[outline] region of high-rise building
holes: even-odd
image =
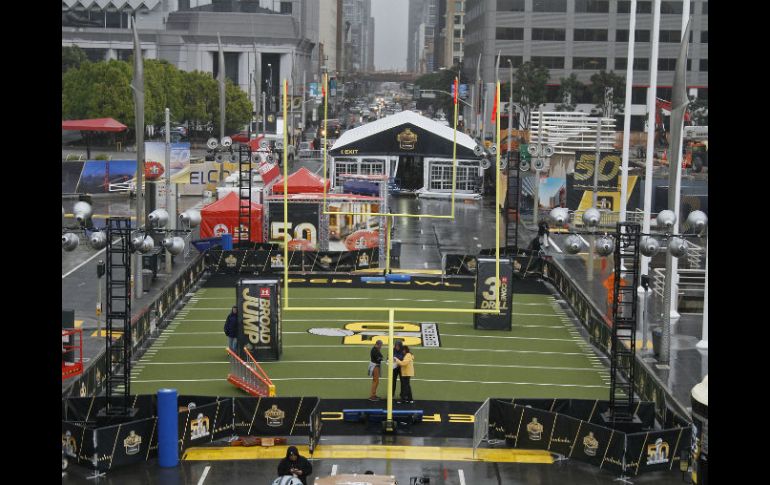
[[[422,73],[432,72],[442,63],[435,60],[435,44],[437,35],[439,12],[439,0],[411,0],[409,6],[407,67],[410,71]]]
[[[346,69],[352,71],[358,71],[373,70],[374,50],[374,20],[371,14],[371,0],[343,0],[343,17],[347,34],[345,38],[346,57],[345,61]]]
[[[439,9],[439,27],[440,33],[437,37],[436,42],[436,52],[437,64],[443,67],[449,67],[460,64],[463,60],[464,24],[464,8],[465,0],[440,0]]]
[[[419,72],[419,66],[420,52],[419,45],[419,32],[420,26],[423,22],[422,18],[423,6],[424,0],[409,0],[408,20],[407,59],[407,70],[413,72]]]
[[[558,101],[558,87],[562,79],[574,73],[581,82],[588,84],[592,75],[601,70],[610,71],[626,76],[630,1],[588,0],[465,0],[464,75],[475,79],[477,60],[481,55],[481,76],[484,82],[494,82],[496,57],[501,50],[500,75],[502,82],[509,78],[508,59],[516,70],[526,60],[549,68],[548,104],[545,109],[552,109]],[[661,1],[661,13],[658,58],[658,97],[670,100],[675,66],[680,45],[683,1]],[[691,22],[690,46],[688,52],[687,83],[689,94],[707,98],[708,82],[708,1],[692,0],[690,4]],[[653,1],[641,0],[637,2],[635,36],[634,70],[631,115],[644,115],[649,80],[653,15]],[[638,130],[643,123],[642,116],[632,116],[632,122]],[[583,99],[579,103],[593,104],[590,99]]]

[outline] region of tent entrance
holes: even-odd
[[[424,187],[424,182],[423,161],[422,157],[408,156],[400,156],[399,159],[397,171],[395,175],[395,180],[397,184],[402,190],[415,191]]]

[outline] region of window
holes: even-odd
[[[454,43],[453,46],[453,50],[456,51],[461,51],[462,49],[462,43]]]
[[[574,41],[608,41],[608,31],[605,29],[574,29]]]
[[[649,71],[649,58],[635,58],[634,65],[633,67],[634,71]],[[623,57],[618,57],[620,58],[615,58],[615,70],[627,70],[627,58]]]
[[[497,0],[497,11],[499,12],[504,11],[523,12],[525,11],[524,0]]]
[[[534,64],[549,68],[550,69],[564,69],[564,57],[542,56],[532,56],[530,61]]]
[[[660,58],[659,61],[658,71],[676,71],[676,64],[677,58]],[[691,59],[687,59],[687,71],[693,70],[692,69]]]
[[[496,32],[496,40],[523,40],[523,28],[497,27]]]
[[[566,0],[533,0],[533,12],[567,12],[566,4]]]
[[[680,43],[681,39],[681,30],[660,30],[659,42],[664,43]]]
[[[282,1],[280,5],[280,13],[283,14],[292,14],[292,2],[286,1]]]
[[[462,31],[459,29],[453,29],[453,37],[456,38],[462,38]]]
[[[640,30],[636,29],[635,32],[635,42],[650,42],[650,30]],[[616,29],[616,35],[615,40],[618,42],[628,42],[629,38],[629,31],[626,29]]]
[[[87,59],[91,62],[96,62],[105,61],[107,53],[107,49],[93,48],[82,48],[82,49],[86,55]]]
[[[358,174],[358,165],[354,159],[335,159],[335,185],[340,185],[342,181],[339,176],[345,174]]]
[[[637,13],[652,13],[652,1],[638,1],[637,4]],[[618,1],[618,13],[630,13],[630,1]]]
[[[384,171],[383,167],[384,165],[382,160],[374,159],[363,159],[360,168],[359,175],[383,175]]]
[[[683,4],[681,0],[679,1],[661,1],[661,14],[682,14]],[[691,5],[691,11],[692,9],[692,3]]]
[[[700,39],[701,43],[707,44],[708,42],[708,31],[702,31],[701,34]]]
[[[605,0],[575,0],[575,13],[609,13],[609,1]]]
[[[699,71],[704,72],[708,72],[708,59],[701,59],[699,62]]]
[[[572,68],[574,69],[597,70],[606,69],[606,58],[596,57],[573,57],[573,64]]]
[[[508,60],[510,60],[513,68],[519,68],[523,63],[523,56],[501,56],[500,65],[501,68],[508,68]]]
[[[451,162],[435,161],[430,163],[430,189],[437,191],[451,191],[452,187],[452,167]],[[472,165],[466,163],[460,162],[457,167],[456,174],[456,190],[461,191],[470,191],[474,190],[478,176],[478,168]]]
[[[532,28],[532,40],[559,41],[564,41],[566,37],[566,33],[565,29],[541,28]]]
[[[632,93],[631,100],[632,104],[647,104],[647,97],[648,87],[632,87]]]

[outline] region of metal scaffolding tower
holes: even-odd
[[[612,309],[613,323],[612,328],[611,367],[609,422],[634,422],[634,375],[637,315],[637,289],[639,285],[640,263],[640,237],[641,229],[639,223],[617,223],[617,236],[614,257],[614,287]]]
[[[105,382],[107,403],[104,413],[108,416],[124,416],[130,413],[130,383],[132,336],[130,327],[131,313],[131,225],[129,217],[109,217],[107,221],[106,276],[106,352],[107,365]]]

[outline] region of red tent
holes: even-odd
[[[233,234],[233,239],[235,243],[238,239],[235,229],[239,227],[239,198],[236,192],[231,192],[225,197],[205,207],[201,211],[202,219],[200,233],[202,238],[217,237],[224,233]],[[251,205],[251,217],[250,240],[253,242],[262,242],[262,205],[252,202]]]
[[[76,120],[68,120],[62,121],[62,130],[87,131],[118,132],[126,130],[127,126],[111,118],[102,118],[98,119]]]
[[[326,184],[326,190],[329,191],[330,181],[325,180],[321,177],[315,175],[307,169],[303,167],[287,177],[288,194],[313,193],[322,193]],[[279,194],[283,194],[283,178],[282,176],[276,180],[272,188],[274,193]]]

